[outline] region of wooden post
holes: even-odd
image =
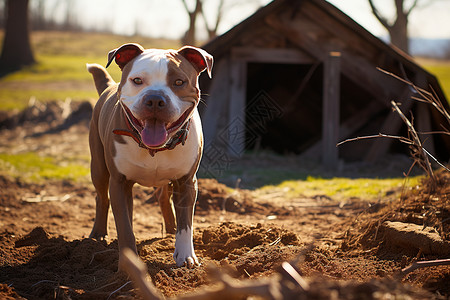
[[[337,167],[338,163],[338,149],[336,146],[339,136],[340,110],[340,68],[341,52],[330,52],[324,63],[323,99],[322,118],[322,138],[323,142],[322,153],[322,163],[328,168],[332,169]]]
[[[246,124],[245,123],[246,92],[247,76],[247,65],[245,61],[232,59],[230,67],[230,88],[229,111],[228,117],[227,132],[228,153],[232,156],[239,157],[243,155],[245,150]]]
[[[228,84],[229,78],[229,60],[226,56],[215,67],[214,77],[209,92],[210,97],[202,117],[203,131],[204,135],[205,145],[209,144],[213,142],[219,130],[219,119],[224,111],[227,111],[230,100],[229,88]]]

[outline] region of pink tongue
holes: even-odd
[[[157,120],[153,119],[154,120],[145,120],[144,123],[144,128],[141,133],[143,143],[149,147],[157,147],[163,145],[167,138],[167,132],[164,121],[163,123]]]

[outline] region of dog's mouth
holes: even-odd
[[[142,142],[149,148],[157,149],[163,147],[168,143],[170,139],[186,122],[191,116],[194,107],[188,108],[175,122],[171,122],[167,123],[163,121],[156,118],[151,118],[140,120],[136,118],[128,108],[124,105],[126,111],[133,126],[137,130],[141,137]]]

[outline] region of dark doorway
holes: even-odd
[[[249,63],[247,67],[246,120],[246,150],[258,150],[265,149],[274,151],[281,154],[288,153],[299,154],[313,144],[320,138],[321,132],[322,104],[322,88],[323,68],[321,64],[284,64],[262,63]]]

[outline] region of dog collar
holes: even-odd
[[[189,131],[190,123],[191,119],[189,118],[186,122],[175,134],[168,142],[159,148],[150,148],[145,145],[142,141],[141,136],[138,131],[134,126],[128,113],[121,101],[119,99],[119,102],[122,108],[122,113],[124,117],[127,129],[114,129],[112,133],[119,135],[123,135],[127,136],[132,137],[139,146],[144,149],[148,150],[149,154],[153,157],[157,152],[174,149],[177,145],[181,144],[184,145],[186,141]]]

